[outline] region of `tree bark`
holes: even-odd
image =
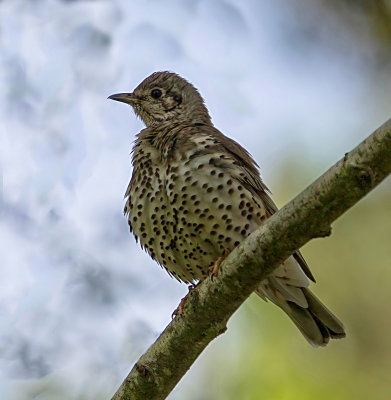
[[[260,282],[295,251],[313,238],[327,236],[331,233],[331,223],[363,197],[391,173],[391,118],[365,140],[350,152],[295,198],[275,214],[236,248],[231,253],[221,265],[218,277],[205,279],[196,289],[191,291],[184,310],[184,315],[174,319],[145,353],[138,360],[112,399],[117,400],[133,399],[154,400],[165,399],[207,345],[216,337],[225,332],[228,319],[249,296]]]

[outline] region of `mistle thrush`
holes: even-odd
[[[245,149],[215,128],[202,98],[197,89],[186,80],[172,72],[156,72],[149,76],[131,93],[114,94],[110,98],[130,105],[147,126],[137,136],[133,149],[133,174],[126,192],[126,203],[124,211],[128,218],[130,229],[150,256],[166,269],[170,275],[183,282],[193,283],[205,279],[215,261],[235,247],[278,209],[269,196],[267,188],[260,177],[257,164]],[[315,346],[326,345],[330,338],[340,338],[345,336],[343,324],[308,290],[309,280],[314,278],[299,251],[281,265],[258,286],[256,292],[261,298],[270,300],[285,311],[308,341]]]

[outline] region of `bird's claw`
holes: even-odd
[[[221,264],[226,258],[229,254],[230,253],[229,250],[225,249],[223,255],[217,259],[209,269],[209,273],[211,280],[218,276],[219,269]]]
[[[194,290],[197,285],[196,285],[193,284],[188,286],[188,292],[181,300],[178,306],[174,311],[171,316],[172,320],[173,319],[178,316],[183,316],[184,314],[184,307],[189,295],[192,290]]]

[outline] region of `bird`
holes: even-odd
[[[174,72],[160,71],[153,73],[142,81],[132,92],[110,95],[109,99],[125,103],[130,106],[146,127],[137,134],[132,151],[133,170],[131,179],[126,191],[124,213],[127,217],[130,230],[145,251],[173,277],[182,282],[193,284],[201,282],[210,275],[211,267],[214,274],[222,259],[279,209],[270,197],[270,192],[260,176],[259,167],[248,151],[235,141],[226,136],[215,127],[202,97],[194,85]],[[341,322],[308,288],[310,282],[315,280],[306,262],[300,252],[296,251],[259,284],[255,291],[262,299],[274,303],[287,314],[309,343],[315,347],[324,346],[332,339],[345,337],[345,328]]]

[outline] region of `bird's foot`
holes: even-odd
[[[183,316],[184,314],[184,307],[187,300],[189,296],[191,291],[195,289],[199,283],[195,284],[193,284],[188,286],[188,292],[181,300],[178,306],[174,311],[171,316],[172,318],[173,319],[178,316]]]
[[[218,276],[218,272],[221,264],[226,258],[229,255],[230,251],[226,249],[224,250],[224,254],[215,261],[213,265],[209,268],[209,274],[212,280],[213,280],[213,278]]]

